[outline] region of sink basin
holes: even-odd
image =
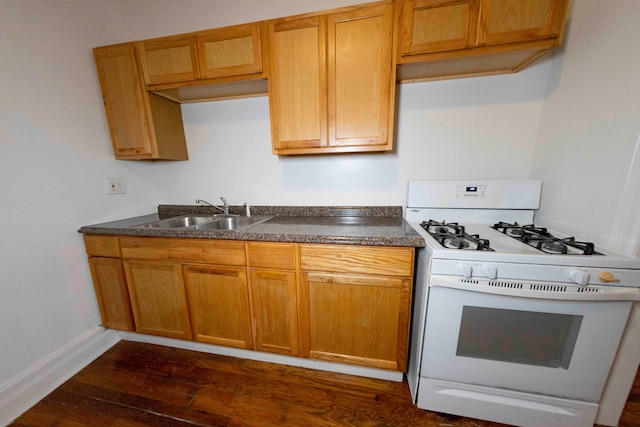
[[[267,218],[253,217],[224,217],[220,218],[217,218],[213,221],[201,224],[197,224],[194,228],[199,229],[217,229],[232,230],[246,227],[261,221],[265,220]]]
[[[265,221],[272,216],[262,216],[242,217],[235,215],[221,215],[209,215],[205,216],[187,215],[161,220],[139,226],[137,227],[148,228],[173,229],[181,229],[190,228],[192,229],[213,230],[217,229],[222,230],[235,230],[242,229],[254,224]]]
[[[179,217],[167,219],[145,224],[141,227],[154,228],[181,228],[190,227],[201,224],[209,222],[217,218],[210,216],[181,216]]]

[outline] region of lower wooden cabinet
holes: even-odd
[[[251,270],[251,287],[255,333],[255,349],[259,351],[271,352],[293,356],[298,356],[298,325],[296,289],[296,276],[294,272],[286,271],[260,270]]]
[[[181,265],[176,263],[125,260],[124,265],[137,332],[163,336],[173,338],[188,339],[192,337]]]
[[[311,358],[369,366],[378,368],[403,371],[406,369],[407,361],[411,282],[408,278],[378,277],[324,273],[303,273],[302,278],[302,295],[301,320],[307,333],[301,335],[303,355]]]
[[[189,304],[192,325],[195,340],[208,343],[247,349],[252,348],[249,302],[246,270],[241,268],[228,268],[215,266],[185,265],[183,269]]]
[[[99,238],[86,236],[85,241],[104,326],[144,333],[238,348],[399,371],[406,371],[415,248],[227,241],[199,239],[178,239],[106,236]]]
[[[129,296],[122,262],[121,259],[97,257],[89,257],[88,261],[89,263],[97,299],[104,327],[127,331],[133,331],[135,329]]]

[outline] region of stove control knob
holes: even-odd
[[[583,286],[588,284],[589,278],[589,273],[585,271],[577,270],[573,270],[569,271],[568,276],[573,282]]]
[[[494,265],[488,264],[484,264],[481,266],[481,270],[483,274],[484,275],[488,278],[493,280],[497,278],[497,269]]]
[[[616,278],[614,274],[608,271],[604,272],[599,275],[599,280],[603,283],[616,283],[621,281],[617,278]]]
[[[472,272],[473,270],[471,265],[467,263],[458,263],[457,265],[457,269],[460,274],[464,277],[466,278],[470,278],[472,276]]]

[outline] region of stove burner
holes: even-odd
[[[525,233],[525,231],[523,229],[519,228],[515,228],[510,230],[505,234],[516,237],[522,237]]]
[[[470,244],[468,240],[462,237],[455,237],[449,241],[449,244],[460,249],[469,248]]]
[[[559,241],[555,240],[551,240],[553,241],[543,242],[542,244],[542,248],[555,253],[566,253],[567,249],[565,245]]]
[[[472,250],[493,251],[489,245],[489,241],[485,239],[480,239],[478,235],[471,235],[465,232],[465,227],[455,223],[448,223],[444,221],[440,222],[432,220],[421,222],[421,226],[444,247],[454,249]]]
[[[536,226],[532,224],[526,225],[519,225],[516,221],[512,224],[504,222],[500,222],[493,225],[492,228],[539,250],[546,253],[553,254],[592,255],[603,255],[595,251],[595,247],[593,243],[576,241],[574,237],[560,238],[554,236],[548,232],[546,228]]]

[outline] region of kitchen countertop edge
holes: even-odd
[[[184,238],[273,242],[383,246],[414,247],[425,247],[424,239],[402,218],[402,207],[396,206],[364,207],[274,207],[258,206],[250,208],[254,216],[267,215],[272,218],[239,230],[156,229],[137,226],[147,223],[176,216],[191,214],[210,214],[217,213],[212,207],[204,206],[158,205],[158,213],[80,227],[79,232],[85,234],[117,235],[147,237]],[[335,216],[365,217],[370,220],[368,225],[336,225],[326,224],[326,218]],[[244,214],[244,207],[231,207],[231,213]]]

